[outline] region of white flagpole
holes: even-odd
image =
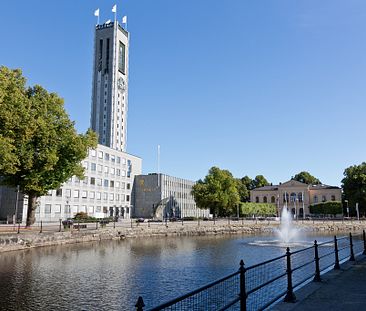
[[[114,22],[116,22],[117,14],[117,5],[116,4],[112,7],[112,11],[114,14]]]
[[[127,31],[127,16],[123,16],[122,21],[123,24],[125,24],[125,28]]]
[[[99,8],[96,10],[95,10],[94,14],[97,18],[97,25],[99,25],[99,20],[100,12]]]

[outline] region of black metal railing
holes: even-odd
[[[227,276],[193,291],[153,308],[148,309],[149,311],[170,310],[192,311],[215,310],[264,310],[281,299],[287,302],[293,302],[297,300],[293,290],[313,281],[318,282],[322,280],[321,275],[332,269],[340,269],[340,263],[347,260],[354,261],[356,255],[366,254],[366,235],[364,229],[362,234],[345,236],[339,238],[335,237],[331,240],[319,243],[315,240],[312,246],[291,252],[288,246],[284,255],[256,264],[246,268],[242,259],[239,270]],[[143,299],[140,295],[135,306],[137,311],[143,311],[145,306]]]

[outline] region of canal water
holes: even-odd
[[[241,258],[247,266],[284,254],[286,248],[265,241],[272,241],[276,237],[270,236],[223,235],[220,236],[141,238],[52,247],[47,247],[0,254],[0,310],[133,310],[138,297],[143,296],[145,303],[149,308],[188,292],[238,270]],[[308,236],[303,238],[303,245],[299,244],[295,248],[307,247],[315,238],[321,241],[329,240],[331,236]]]

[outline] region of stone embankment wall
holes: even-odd
[[[149,227],[145,225],[137,226],[130,228],[108,228],[96,230],[85,230],[77,231],[77,230],[61,232],[47,232],[41,233],[37,232],[13,233],[4,233],[0,234],[0,252],[26,249],[36,247],[76,243],[106,240],[145,237],[182,236],[192,236],[226,234],[269,234],[274,232],[278,227],[280,223],[263,223],[228,224],[197,226],[187,226],[173,225],[153,227]],[[293,224],[304,231],[312,232],[316,231],[327,232],[355,232],[359,233],[366,228],[366,222],[358,223],[333,223],[329,222],[301,223]]]

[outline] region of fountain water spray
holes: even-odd
[[[283,243],[287,243],[294,242],[298,235],[298,230],[292,226],[292,217],[293,219],[292,213],[288,211],[287,207],[286,206],[282,208],[281,217],[280,229],[278,232],[279,237]]]

